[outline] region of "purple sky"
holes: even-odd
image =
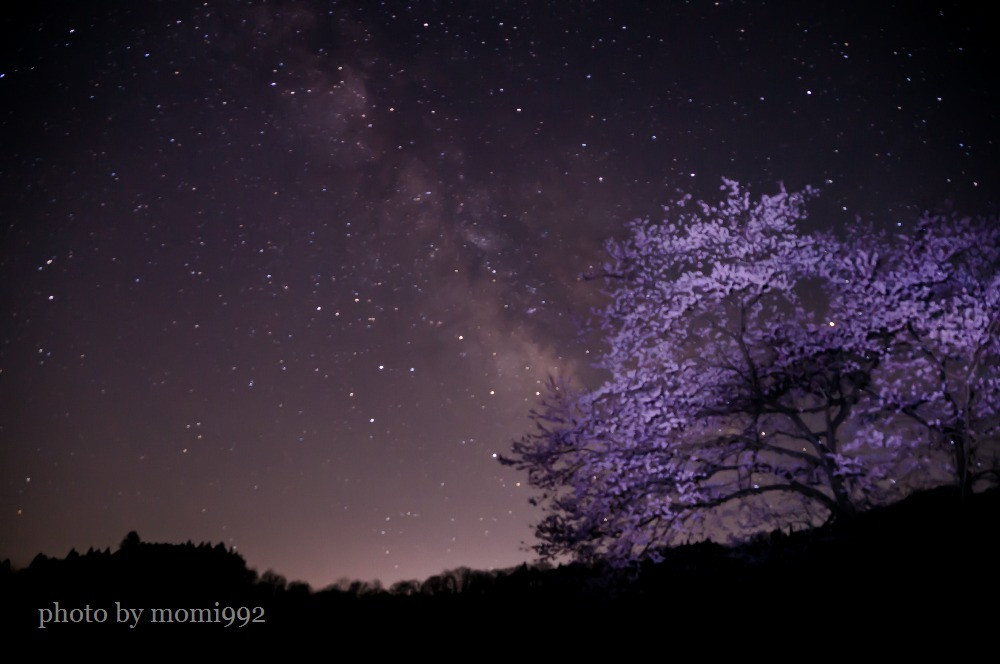
[[[601,301],[600,284],[576,278],[602,261],[602,242],[635,217],[655,216],[679,189],[714,198],[723,175],[745,182],[760,193],[812,184],[824,191],[812,212],[816,226],[838,228],[860,216],[891,224],[952,200],[960,211],[995,211],[1000,174],[997,54],[988,20],[968,3],[904,3],[872,14],[867,2],[814,8],[810,3],[400,3],[108,3],[58,3],[1,18],[0,103],[0,556],[25,565],[35,553],[115,546],[131,528],[151,541],[220,541],[237,548],[250,564],[322,587],[342,577],[396,581],[456,567],[506,567],[531,558],[533,511],[524,477],[495,461],[526,428],[536,392],[550,373],[594,386],[601,376],[589,367],[601,340],[578,337],[577,327]]]

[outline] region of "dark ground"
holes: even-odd
[[[853,521],[790,535],[774,534],[734,549],[705,543],[669,550],[665,561],[618,572],[580,564],[552,568],[524,566],[496,573],[462,569],[384,590],[363,583],[317,591],[274,574],[249,571],[242,557],[220,545],[147,544],[130,532],[117,551],[72,552],[61,560],[40,555],[25,569],[13,570],[7,560],[0,571],[4,633],[33,647],[111,647],[151,644],[295,644],[319,639],[334,649],[350,644],[361,649],[413,651],[446,646],[454,657],[470,647],[500,647],[526,652],[658,647],[710,654],[725,651],[775,654],[780,660],[804,647],[816,653],[876,647],[888,654],[940,652],[984,656],[996,647],[1000,613],[1000,489],[960,499],[956,491],[944,488],[917,494],[893,506],[864,513]],[[198,623],[180,611],[171,623],[151,622],[151,608],[206,609]],[[56,604],[67,611],[91,609],[91,623],[79,612],[56,615]],[[134,628],[124,610],[144,608]],[[228,607],[237,615],[233,625],[227,627]]]

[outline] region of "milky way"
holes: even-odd
[[[995,211],[998,179],[996,50],[985,18],[964,3],[925,3],[872,13],[867,2],[820,9],[796,3],[348,3],[58,3],[4,18],[0,75],[0,203],[3,324],[0,334],[0,555],[25,565],[35,553],[114,546],[133,528],[147,541],[224,541],[252,565],[323,586],[343,577],[396,581],[456,567],[504,567],[528,560],[535,512],[526,479],[495,461],[529,427],[528,413],[549,374],[593,386],[600,337],[579,332],[602,297],[600,283],[579,276],[600,269],[603,239],[621,235],[629,219],[656,215],[680,191],[716,197],[722,175],[764,192],[813,184],[822,190],[810,223],[837,230],[860,216],[888,224],[949,204],[965,212]]]

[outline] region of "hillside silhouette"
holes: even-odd
[[[736,547],[702,543],[666,550],[663,561],[621,570],[599,565],[523,566],[501,571],[454,570],[419,581],[402,581],[388,589],[358,581],[316,591],[269,571],[262,574],[248,568],[243,557],[221,545],[148,543],[129,532],[117,550],[70,551],[63,559],[38,555],[25,569],[14,570],[7,560],[0,569],[3,622],[8,633],[32,642],[112,643],[185,637],[238,643],[376,628],[387,634],[430,634],[446,630],[453,639],[489,637],[500,630],[516,641],[537,628],[556,635],[564,628],[617,630],[621,634],[654,623],[686,636],[795,627],[788,638],[804,639],[815,630],[841,629],[845,623],[881,635],[930,624],[938,635],[974,634],[978,629],[994,629],[1000,614],[1000,489],[963,498],[953,488],[940,488],[823,528],[786,534],[776,532]],[[94,620],[98,608],[108,612],[104,623]],[[144,609],[137,620],[131,609]],[[82,618],[89,605],[90,623]]]

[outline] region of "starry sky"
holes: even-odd
[[[457,567],[502,568],[531,559],[532,525],[539,517],[524,477],[495,461],[530,425],[528,413],[550,374],[595,387],[600,338],[579,332],[603,297],[600,283],[579,278],[603,263],[602,243],[635,217],[653,217],[681,191],[714,198],[724,175],[748,184],[757,194],[812,184],[822,189],[809,223],[818,228],[842,228],[859,217],[889,224],[950,203],[963,212],[996,212],[999,179],[997,47],[989,19],[971,3],[629,2],[357,2],[29,2],[0,20],[0,556],[24,565],[39,551],[62,556],[71,548],[115,546],[133,528],[147,541],[221,541],[243,553],[249,565],[322,587],[344,577],[394,582]]]

